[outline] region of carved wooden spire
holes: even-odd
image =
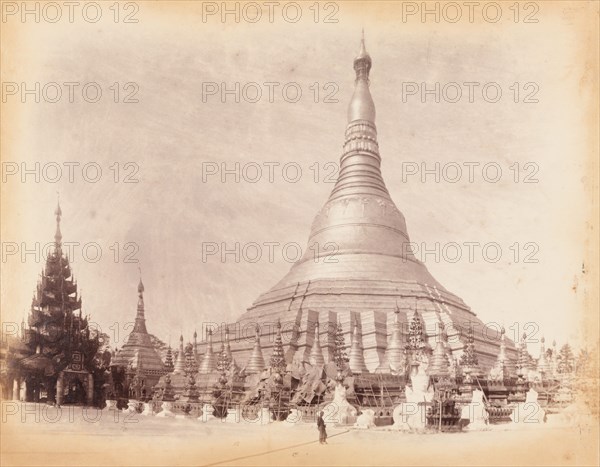
[[[55,246],[57,250],[61,250],[62,240],[62,235],[60,227],[60,225],[62,213],[59,200],[57,202],[57,207],[55,211],[56,221],[56,230],[54,238],[55,238]]]
[[[274,346],[273,347],[272,356],[271,354],[269,365],[272,371],[277,373],[281,373],[285,372],[286,368],[286,362],[284,354],[281,331],[281,324],[278,319],[277,325],[277,329]]]

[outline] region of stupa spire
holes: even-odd
[[[308,360],[312,352],[316,358],[320,353],[310,328],[317,317],[324,322],[331,319],[333,298],[336,310],[354,310],[357,303],[376,303],[379,308],[388,307],[391,314],[395,297],[405,303],[415,299],[415,311],[419,316],[422,309],[417,307],[417,301],[423,299],[427,306],[423,308],[423,318],[430,319],[432,309],[449,326],[455,327],[468,320],[479,326],[483,324],[460,298],[444,288],[412,253],[404,216],[392,200],[384,182],[381,172],[381,158],[377,141],[376,114],[370,87],[370,74],[373,64],[363,37],[357,44],[359,48],[352,63],[353,69],[354,91],[348,110],[348,119],[336,183],[327,200],[314,218],[304,255],[292,266],[287,274],[269,290],[259,296],[238,322],[264,322],[274,316],[309,324],[306,333],[294,334],[294,344],[287,349],[286,356],[289,360]],[[425,347],[422,321],[418,315],[411,323],[407,351],[412,357],[411,366],[415,370],[421,362],[425,368],[429,359],[423,353]],[[383,344],[388,336],[377,315],[375,328],[369,330],[370,341]],[[493,355],[499,346],[499,342],[486,344],[481,350],[483,371],[487,372],[490,362],[489,355]],[[506,356],[514,357],[514,350],[512,343],[507,342]],[[310,311],[306,310],[309,296]]]
[[[348,110],[348,124],[358,120],[363,120],[374,124],[376,115],[375,106],[369,90],[369,73],[372,66],[372,61],[370,56],[366,50],[364,34],[363,29],[359,52],[355,59],[353,64],[356,75],[355,88],[354,93],[350,102]]]
[[[194,330],[193,339],[193,350],[194,358],[197,363],[199,362],[199,356],[197,338],[197,332],[198,331]]]
[[[225,351],[230,362],[232,367],[237,371],[239,368],[233,356],[230,344],[229,330],[227,326],[225,329]]]
[[[319,333],[319,324],[317,320],[314,329],[314,336],[313,343],[310,354],[309,359],[309,363],[314,366],[317,365],[324,365],[325,362],[320,344]]]
[[[144,287],[141,276],[141,269],[137,289],[138,298],[137,307],[133,329],[127,338],[127,342],[123,346],[120,352],[116,354],[115,359],[110,363],[116,366],[127,366],[129,361],[135,356],[136,352],[140,358],[143,365],[144,370],[156,375],[165,371],[166,367],[161,357],[154,347],[151,337],[146,328],[144,297]]]
[[[216,357],[213,350],[212,334],[212,330],[210,328],[207,333],[207,345],[206,352],[204,356],[200,365],[199,372],[205,374],[210,373],[216,370]]]
[[[180,335],[180,339],[179,348],[174,368],[174,373],[181,374],[185,372],[186,363],[185,358],[185,354],[183,340],[183,335]]]
[[[352,336],[352,341],[349,358],[349,366],[352,373],[355,374],[367,373],[368,371],[365,361],[363,350],[360,341],[361,337],[359,333],[358,326],[355,322],[353,333]]]
[[[402,342],[402,333],[400,321],[400,310],[396,301],[396,307],[394,311],[394,320],[391,335],[381,364],[375,372],[385,373],[402,374],[404,373],[406,364],[405,353]]]
[[[391,199],[381,173],[381,165],[375,121],[375,106],[369,88],[369,78],[372,62],[363,37],[360,42],[359,51],[353,62],[356,77],[353,95],[348,106],[348,119],[337,179],[327,201],[314,219],[304,255],[292,267],[286,276],[268,292],[257,299],[256,306],[267,303],[267,296],[278,290],[324,277],[334,277],[340,280],[348,278],[355,280],[389,280],[390,276],[405,277],[408,272],[421,282],[439,285],[426,269],[404,245],[410,241],[404,216]],[[335,253],[321,247],[326,244],[336,245]]]
[[[440,323],[441,328],[440,337],[437,342],[428,367],[428,374],[433,377],[442,377],[450,375],[450,363],[446,351],[446,341],[447,335],[443,324]]]
[[[348,123],[338,179],[330,196],[330,200],[349,195],[377,195],[391,201],[380,171],[380,159],[375,122],[376,111],[369,87],[369,74],[372,64],[372,60],[366,49],[363,31],[359,52],[354,61],[353,65],[356,75],[354,91],[348,107]]]
[[[138,285],[137,289],[138,293],[138,299],[137,310],[133,332],[147,334],[147,329],[145,323],[145,308],[143,294],[145,289],[142,281],[141,274],[141,269],[140,272],[140,276]]]
[[[223,342],[221,342],[221,347],[217,361],[216,366],[216,370],[223,375],[225,375],[229,372],[231,368],[232,362],[230,355],[229,355]]]
[[[245,369],[245,373],[248,374],[261,373],[265,368],[265,363],[262,351],[260,340],[260,328],[258,324],[257,324],[255,332],[255,342],[253,350]]]

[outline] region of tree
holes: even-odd
[[[579,375],[584,375],[588,366],[590,365],[590,361],[592,360],[591,355],[588,349],[581,349],[577,357],[576,364],[576,373]]]
[[[335,342],[333,359],[338,371],[343,371],[346,367],[349,359],[345,351],[346,346],[344,337],[342,327],[340,322],[338,322],[336,329],[335,337],[334,342]]]
[[[567,343],[561,347],[557,358],[558,360],[558,373],[565,374],[573,372],[575,360],[573,352],[569,344]]]
[[[460,365],[467,368],[474,369],[478,364],[478,360],[477,356],[475,352],[474,339],[473,327],[471,326],[468,331],[467,342],[464,349],[463,353],[460,359]]]
[[[412,318],[409,324],[408,335],[408,341],[405,347],[405,350],[413,355],[413,358],[422,353],[426,346],[423,336],[423,329],[421,321],[419,316],[416,310],[415,310]]]

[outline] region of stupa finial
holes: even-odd
[[[356,75],[355,89],[348,109],[348,123],[358,120],[365,120],[374,124],[376,112],[374,103],[369,90],[369,73],[372,66],[372,60],[366,49],[363,29],[359,52],[354,61],[353,65]]]

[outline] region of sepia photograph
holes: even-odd
[[[4,466],[592,466],[600,464],[600,306],[599,297],[600,3],[596,1],[203,1],[185,0],[1,1],[0,204],[0,464]]]

